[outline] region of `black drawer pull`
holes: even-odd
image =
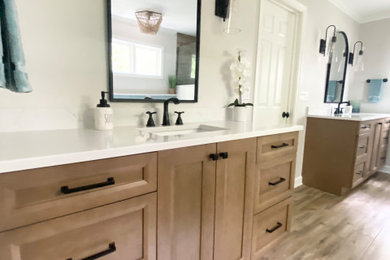
[[[390,124],[390,121],[386,121],[386,124]]]
[[[223,159],[227,159],[228,157],[228,152],[224,152],[219,154]]]
[[[277,149],[289,146],[289,144],[285,143],[284,143],[280,145],[272,145],[271,148],[273,149]]]
[[[381,122],[379,122],[378,125],[383,125],[383,123]]]
[[[356,172],[357,175],[361,175],[363,173],[362,169],[361,171]]]
[[[281,177],[280,178],[278,181],[274,182],[269,182],[270,187],[271,186],[275,186],[279,184],[284,182],[285,180],[286,182],[286,179]]]
[[[367,148],[365,147],[367,146],[363,145],[358,148],[362,149]]]
[[[67,186],[62,186],[61,188],[61,192],[64,194],[69,194],[93,189],[107,186],[116,184],[115,183],[115,181],[113,177],[109,177],[106,182],[99,183],[95,184],[88,185],[74,188],[70,188]]]
[[[272,233],[284,225],[281,224],[283,223],[277,222],[277,225],[271,229],[266,229],[267,234],[268,233]]]
[[[362,128],[360,129],[364,129],[371,128],[369,126],[365,125],[364,125],[360,127]]]
[[[209,157],[211,159],[214,161],[218,160],[219,158],[218,154],[210,154]]]
[[[382,157],[379,159],[383,160],[386,160],[386,157]]]
[[[113,242],[109,244],[109,248],[103,251],[90,256],[85,258],[80,259],[82,260],[94,260],[102,257],[112,253],[116,251],[116,247],[115,242]],[[72,258],[68,258],[65,260],[73,260]]]

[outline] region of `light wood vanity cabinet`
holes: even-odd
[[[308,118],[307,123],[303,171],[302,175],[304,184],[328,192],[338,195],[342,195],[363,182],[382,167],[386,160],[390,122],[390,118],[360,122],[356,121],[331,119],[313,118]]]
[[[258,259],[265,248],[269,248],[289,231],[291,215],[291,195],[293,191],[297,133],[283,134],[189,147],[151,153],[1,174],[0,175],[0,260],[61,260],[98,259],[167,259],[241,260]]]
[[[246,139],[242,140],[164,151],[159,153],[158,228],[158,255],[160,260],[181,259],[219,259],[223,260],[250,259],[250,248],[252,203],[252,187],[254,174],[256,147],[256,139]]]

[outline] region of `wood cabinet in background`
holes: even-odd
[[[338,195],[342,195],[348,192],[355,187],[360,184],[377,171],[384,165],[386,158],[390,122],[389,118],[362,122],[358,121],[334,119],[312,118],[308,117],[307,122],[305,146],[303,169],[302,177],[305,185]]]

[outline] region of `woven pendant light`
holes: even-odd
[[[142,33],[151,34],[157,34],[159,28],[162,21],[162,15],[161,13],[148,10],[141,10],[143,11],[139,11],[135,12],[139,27]]]

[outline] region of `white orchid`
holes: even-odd
[[[245,56],[244,52],[239,50],[238,53],[237,59],[231,64],[230,69],[232,74],[233,84],[235,88],[235,89],[238,93],[238,98],[235,102],[230,104],[229,106],[242,106],[253,105],[251,104],[244,104],[242,98],[243,95],[247,92],[249,92],[249,85],[250,69],[251,65],[249,60]]]

